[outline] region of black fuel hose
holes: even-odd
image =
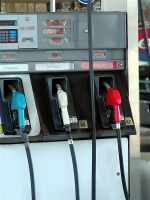
[[[144,39],[146,50],[147,58],[149,66],[150,68],[150,55],[148,43],[148,39],[145,25],[144,13],[143,12],[142,1],[140,0],[138,0],[139,6],[140,15],[141,19],[142,27]]]
[[[32,161],[32,159],[29,146],[29,140],[28,135],[24,132],[23,131],[21,135],[22,137],[25,145],[26,153],[28,161],[30,176],[31,187],[32,199],[32,200],[36,200],[35,189],[34,174],[33,166]]]
[[[71,133],[71,131],[70,127],[66,126],[65,127],[65,128],[67,135],[69,146],[71,154],[73,167],[74,175],[75,186],[75,190],[76,200],[80,200],[79,189],[79,185],[78,174],[78,170],[77,165],[75,152],[74,148],[73,141]]]
[[[126,200],[130,200],[129,195],[127,189],[127,187],[125,177],[124,167],[123,160],[122,148],[121,137],[121,133],[120,129],[116,129],[117,137],[118,146],[119,160],[120,165],[121,177],[123,189],[125,197]]]
[[[76,200],[79,200],[80,199],[79,194],[79,188],[78,173],[77,164],[75,154],[73,143],[70,143],[69,146],[71,154],[73,166],[74,174],[75,186]],[[73,142],[73,141],[74,140],[70,141]]]
[[[89,55],[89,64],[90,82],[91,100],[92,118],[92,200],[96,200],[96,128],[95,111],[95,104],[94,87],[94,78],[93,61],[93,55],[92,38],[92,31],[91,14],[91,0],[88,0],[88,13],[87,11],[88,19],[88,37]]]
[[[76,200],[80,200],[79,192],[79,188],[78,173],[76,158],[74,149],[72,136],[71,131],[70,121],[67,107],[68,105],[67,93],[63,91],[60,84],[56,84],[57,91],[58,103],[59,107],[61,110],[61,114],[62,120],[64,127],[65,130],[67,135],[69,145],[72,159],[73,168],[74,174],[75,190]]]

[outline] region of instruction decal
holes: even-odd
[[[77,123],[78,121],[76,116],[72,116],[71,118],[70,116],[70,123]]]
[[[125,121],[126,125],[134,125],[131,117],[125,117]]]
[[[50,63],[45,63],[35,64],[35,70],[38,71],[53,71],[57,70],[55,71],[60,70],[60,71],[63,70],[74,70],[74,63],[64,63],[66,62],[62,63],[56,63],[48,62]]]
[[[79,120],[79,128],[82,129],[87,129],[88,127],[88,125],[87,120]]]

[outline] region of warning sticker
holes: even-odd
[[[79,128],[82,129],[87,129],[88,127],[88,125],[87,120],[79,120]]]
[[[3,133],[2,124],[0,124],[0,133]]]
[[[25,125],[30,125],[30,123],[28,119],[25,119]]]
[[[126,125],[134,125],[131,117],[125,117],[125,121]]]
[[[2,125],[1,116],[0,119],[0,133],[3,133]]]

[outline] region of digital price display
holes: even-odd
[[[2,57],[4,59],[13,59],[14,58],[14,54],[3,54]]]
[[[45,34],[65,34],[65,29],[44,29],[43,32]]]
[[[61,38],[52,38],[52,42],[61,42]]]
[[[0,26],[13,26],[14,25],[14,21],[0,21]]]
[[[47,20],[47,26],[59,26],[57,25],[65,26],[67,20]]]

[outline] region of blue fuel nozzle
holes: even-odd
[[[18,116],[19,128],[24,127],[25,127],[25,117],[24,110],[26,107],[26,103],[25,96],[22,94],[16,91],[14,91],[12,95],[12,97],[11,110],[17,110],[18,112]]]

